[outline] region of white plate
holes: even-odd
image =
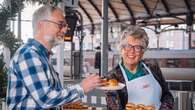
[[[99,87],[96,89],[107,90],[119,90],[125,87],[125,84],[121,83],[118,83],[118,86],[108,86],[110,85],[106,86]]]

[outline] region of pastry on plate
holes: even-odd
[[[147,106],[146,105],[145,110],[155,110],[155,107],[151,105]]]
[[[118,86],[118,81],[115,79],[112,79],[108,80],[109,87],[110,86]]]
[[[126,110],[135,110],[136,106],[135,104],[131,103],[127,103],[125,109]]]
[[[138,104],[137,106],[136,104],[136,109],[134,110],[145,110],[145,105],[143,104]]]

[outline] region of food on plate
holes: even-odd
[[[104,86],[108,85],[108,80],[106,79],[102,79],[101,82],[102,84],[103,82]]]
[[[102,79],[101,82],[102,84],[103,82],[104,86],[118,86],[118,81],[115,79],[108,79],[110,80],[106,79]]]
[[[88,106],[86,104],[79,102],[74,102],[76,103],[67,104],[63,106],[64,109],[67,110],[65,109],[72,110],[76,110],[74,109],[81,110],[88,110]]]
[[[147,107],[146,105],[145,110],[155,110],[155,107],[150,105],[148,106]]]
[[[136,110],[135,107],[136,109],[136,105],[132,103],[127,103],[125,109],[128,110]]]
[[[118,81],[115,79],[112,79],[108,80],[109,87],[110,86],[118,86]]]
[[[138,104],[137,106],[136,104],[136,109],[134,110],[145,110],[145,105],[143,104]]]
[[[137,105],[133,103],[127,103],[125,109],[126,110],[155,110],[155,107],[151,105],[145,106],[147,105],[141,104],[137,104]]]

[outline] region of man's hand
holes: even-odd
[[[84,91],[84,93],[87,93],[92,90],[99,86],[100,86],[104,85],[101,83],[101,79],[97,74],[93,74],[88,76],[83,80],[82,79],[81,85]]]

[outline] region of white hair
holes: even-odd
[[[62,10],[60,8],[51,6],[49,5],[45,5],[41,7],[34,12],[32,20],[33,35],[35,35],[37,32],[37,27],[38,23],[42,20],[47,20],[51,19],[51,15],[53,11],[58,10]]]
[[[136,25],[136,26],[131,25],[125,29],[122,34],[121,37],[119,45],[118,49],[119,48],[120,51],[122,47],[122,45],[127,43],[126,39],[129,37],[130,37],[140,40],[141,43],[141,47],[142,45],[145,50],[148,46],[149,40],[149,38],[147,34],[144,29],[143,29],[140,27]]]

